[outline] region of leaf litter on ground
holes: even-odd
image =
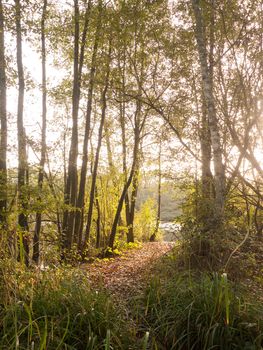
[[[86,272],[92,286],[99,286],[104,288],[114,296],[121,297],[125,299],[142,291],[154,272],[154,267],[156,262],[173,248],[175,242],[148,242],[142,244],[141,248],[126,251],[122,255],[112,259],[103,259],[90,264],[82,264],[80,268]]]

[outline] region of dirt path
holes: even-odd
[[[142,244],[142,248],[130,250],[126,252],[121,256],[107,261],[103,260],[90,264],[85,264],[80,267],[87,272],[88,277],[93,285],[101,285],[113,294],[116,295],[129,296],[143,288],[145,281],[149,280],[151,275],[154,263],[162,256],[172,249],[174,243],[170,242],[151,242]]]

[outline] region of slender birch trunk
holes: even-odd
[[[19,209],[18,222],[20,234],[19,244],[20,246],[20,254],[19,259],[24,261],[28,266],[29,260],[29,250],[28,233],[29,229],[27,215],[28,199],[26,193],[26,182],[27,166],[26,143],[26,136],[24,126],[23,116],[24,108],[24,94],[25,88],[24,73],[22,57],[22,42],[21,19],[21,7],[20,0],[15,0],[16,30],[17,61],[18,81],[18,95],[17,118],[17,127],[18,149],[18,195]]]
[[[222,221],[224,208],[225,196],[225,178],[221,144],[218,122],[216,113],[215,102],[213,94],[213,84],[210,72],[209,71],[206,43],[203,19],[200,6],[200,0],[192,0],[192,5],[195,21],[195,33],[201,71],[203,90],[204,98],[206,103],[209,127],[211,138],[211,142],[213,153],[213,159],[215,175],[215,192],[214,215],[214,219],[220,223]]]

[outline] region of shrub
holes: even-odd
[[[134,227],[135,235],[138,240],[146,241],[150,241],[149,240],[151,236],[154,232],[156,227],[156,204],[154,200],[150,198],[149,198],[141,205],[140,210],[137,211],[135,217],[134,223]],[[160,231],[159,234],[160,236]]]

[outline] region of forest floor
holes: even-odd
[[[83,264],[80,269],[87,271],[87,275],[91,283],[94,287],[99,286],[106,289],[108,291],[114,296],[121,296],[123,299],[131,297],[133,295],[138,295],[139,292],[144,290],[145,286],[152,276],[154,272],[154,268],[160,258],[169,252],[174,246],[176,242],[149,242],[147,243],[143,243],[140,248],[127,250],[121,255],[115,258],[98,260],[90,264]]]

